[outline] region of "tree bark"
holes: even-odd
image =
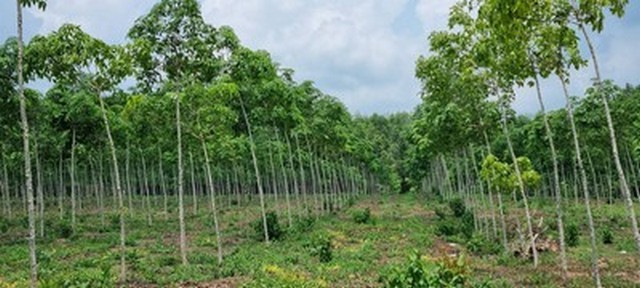
[[[43,193],[43,189],[42,168],[40,164],[39,151],[39,147],[38,143],[37,138],[34,139],[35,149],[37,184],[37,193],[39,213],[39,227],[40,237],[44,239],[44,223],[45,217],[44,212],[45,206]]]
[[[76,230],[76,196],[75,161],[76,134],[75,129],[73,129],[72,134],[71,160],[70,166],[71,190],[71,205],[72,203],[71,211],[71,215],[72,229],[75,234]]]
[[[610,110],[607,97],[602,89],[602,80],[597,59],[594,48],[592,44],[589,36],[583,24],[580,22],[579,27],[582,32],[592,57],[596,76],[596,87],[600,95],[604,107],[612,150],[614,163],[616,168],[622,193],[626,204],[628,214],[631,221],[631,227],[635,239],[637,250],[640,251],[640,234],[634,208],[633,202],[627,180],[620,159],[616,135]]]
[[[562,271],[562,279],[566,282],[568,278],[568,273],[564,229],[562,205],[562,201],[558,168],[558,163],[557,154],[553,137],[553,135],[545,108],[539,81],[538,75],[536,74],[534,76],[537,98],[539,103],[549,147],[551,153],[553,168],[554,194],[556,202],[556,212],[560,246],[560,264]],[[531,61],[532,67],[534,72],[537,73],[537,68],[534,61]]]
[[[190,159],[191,184],[193,203],[193,215],[197,215],[198,206],[196,192],[195,173],[194,166],[193,155],[190,151],[189,153]]]
[[[206,145],[205,141],[201,138],[201,142],[206,164],[205,165],[207,176],[209,191],[211,198],[212,212],[214,223],[214,227],[216,235],[217,243],[217,249],[218,265],[221,265],[223,260],[222,253],[222,244],[219,226],[217,214],[216,202],[212,176],[211,173],[210,162]]]
[[[20,107],[20,114],[22,130],[23,145],[25,182],[27,198],[29,230],[28,238],[31,269],[31,287],[37,287],[38,281],[36,251],[35,212],[34,202],[30,147],[30,140],[29,127],[26,109],[26,101],[24,93],[23,64],[23,18],[21,1],[17,0],[17,16],[18,50],[17,77],[18,75],[18,88]]]
[[[529,209],[526,193],[523,180],[514,150],[510,138],[509,132],[507,126],[506,107],[502,107],[502,120],[503,132],[507,141],[507,145],[512,159],[515,170],[519,188],[525,208],[525,212],[527,220],[528,237],[531,243],[531,246],[534,263],[534,267],[537,268],[538,264],[538,254],[534,237],[533,232],[531,215]]]
[[[118,210],[120,229],[120,282],[126,282],[126,263],[125,259],[126,251],[125,241],[126,237],[125,222],[125,213],[126,213],[123,200],[123,193],[120,179],[117,156],[117,151],[115,146],[105,108],[104,102],[98,92],[98,98],[100,105],[103,120],[105,127],[111,154],[113,169],[113,178],[118,201]]]
[[[577,164],[580,175],[584,197],[585,207],[586,208],[590,232],[591,248],[592,276],[598,288],[602,287],[598,264],[598,255],[597,251],[595,229],[590,203],[590,198],[587,177],[581,154],[581,150],[573,113],[573,105],[569,96],[565,79],[563,75],[558,75],[561,81],[567,107],[567,114],[570,122]]]
[[[177,139],[178,161],[178,184],[179,212],[179,221],[180,231],[179,238],[180,254],[183,266],[188,264],[186,253],[187,253],[186,233],[185,229],[184,212],[184,203],[183,178],[183,174],[182,143],[181,129],[180,106],[180,97],[181,96],[177,95],[176,100],[176,117]]]
[[[269,245],[269,238],[267,222],[266,215],[266,210],[264,198],[264,193],[262,185],[258,163],[256,155],[256,149],[250,124],[242,99],[240,95],[240,102],[242,111],[246,126],[249,136],[250,145],[250,149],[256,181],[256,183],[259,195],[261,209],[265,242]]]

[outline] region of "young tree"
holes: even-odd
[[[18,49],[17,74],[18,93],[20,105],[20,115],[22,130],[24,161],[25,184],[26,188],[28,210],[29,234],[28,238],[30,255],[31,271],[31,287],[36,287],[38,279],[37,270],[36,248],[35,215],[33,188],[33,181],[31,165],[29,124],[27,119],[26,102],[24,92],[23,57],[24,52],[23,45],[23,17],[22,10],[23,6],[28,6],[36,5],[39,9],[44,10],[46,6],[46,0],[17,0],[17,19]]]

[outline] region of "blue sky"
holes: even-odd
[[[313,80],[320,89],[341,99],[352,112],[363,114],[411,111],[419,102],[419,83],[414,77],[415,61],[419,55],[428,54],[426,40],[429,32],[445,27],[448,10],[454,0],[405,0],[401,1],[367,0],[201,0],[203,14],[207,21],[217,26],[228,25],[233,27],[244,45],[256,49],[267,49],[276,61],[295,70],[297,80]],[[43,12],[32,9],[25,10],[25,33],[27,38],[38,33],[48,33],[64,23],[78,23],[89,33],[110,43],[120,43],[125,41],[126,32],[136,18],[147,12],[156,1],[152,0],[48,0],[48,9]],[[640,84],[640,19],[640,1],[630,1],[626,16],[622,19],[608,18],[603,35],[593,35],[604,77],[621,84]],[[0,1],[0,11],[4,11],[0,20],[0,40],[15,35],[15,1]],[[543,90],[547,107],[554,109],[564,105],[557,79],[543,80]],[[522,89],[514,105],[515,109],[523,114],[534,114],[538,109],[533,89]],[[592,68],[586,68],[573,74],[570,93],[578,95],[589,85]]]

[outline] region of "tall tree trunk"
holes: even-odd
[[[640,251],[640,234],[634,208],[633,202],[627,180],[620,159],[616,135],[610,110],[607,97],[602,89],[602,80],[597,59],[594,48],[584,25],[580,22],[579,26],[585,39],[591,55],[596,76],[596,86],[600,95],[604,107],[612,150],[614,163],[617,171],[621,190],[626,204],[628,214],[631,221],[631,226],[636,245],[638,251]]]
[[[264,194],[256,154],[256,149],[250,124],[242,99],[240,95],[240,102],[243,115],[249,136],[250,146],[250,150],[252,158],[253,166],[255,174],[256,182],[257,187],[259,195],[263,224],[263,228],[265,241],[268,245],[269,241],[269,237],[266,215],[266,210],[264,198]]]
[[[318,199],[317,179],[314,167],[314,156],[311,149],[309,141],[306,135],[305,136],[307,150],[309,157],[309,170],[311,177],[311,185],[312,193],[314,200],[314,207],[315,205],[313,212],[317,217],[317,210],[319,206]]]
[[[152,212],[153,214],[150,198],[149,186],[146,166],[146,162],[143,151],[141,149],[140,151],[141,159],[142,173],[139,180],[140,180],[142,185],[142,189],[145,194],[148,225],[151,226],[152,224]],[[166,217],[166,212],[165,215]]]
[[[59,188],[58,201],[59,216],[60,220],[62,220],[64,215],[64,204],[63,206],[65,195],[66,197],[66,186],[64,182],[64,167],[63,154],[61,150],[59,157],[59,170],[58,168],[59,185],[58,190]],[[6,170],[6,165],[5,168]]]
[[[284,156],[282,154],[282,150],[281,152],[278,148],[278,156],[280,164],[280,170],[282,171],[282,175],[284,179],[284,194],[285,200],[287,207],[287,219],[289,224],[289,228],[293,226],[293,222],[291,218],[291,203],[289,187],[289,178],[287,175],[287,170],[285,166]],[[280,134],[276,132],[277,141],[280,142]]]
[[[195,173],[194,166],[193,155],[190,151],[189,154],[190,158],[191,186],[192,190],[193,206],[193,215],[197,215],[198,206],[196,192]]]
[[[127,142],[126,153],[125,171],[127,195],[128,199],[128,208],[131,215],[133,213],[132,194],[133,190],[131,182],[130,167],[130,155],[129,142]]]
[[[71,211],[71,215],[72,229],[75,234],[76,230],[76,195],[75,162],[75,155],[76,137],[76,133],[74,128],[72,131],[72,140],[71,155],[70,172],[71,184],[70,182],[71,188],[71,205],[72,203]]]
[[[10,190],[7,173],[6,159],[3,156],[3,178],[0,184],[1,189],[2,188],[4,207],[5,214],[9,219],[12,218],[11,204],[10,201],[11,201]]]
[[[186,233],[185,229],[184,212],[184,205],[183,201],[184,196],[183,185],[183,174],[182,143],[181,129],[180,106],[180,95],[176,99],[176,122],[177,134],[178,166],[178,178],[177,180],[178,184],[179,212],[179,219],[180,233],[179,237],[180,245],[180,254],[183,266],[188,264],[186,253],[187,253]]]
[[[205,165],[207,176],[209,191],[211,198],[212,211],[217,242],[217,250],[218,264],[221,265],[223,260],[222,255],[222,244],[219,226],[217,214],[216,202],[213,181],[211,173],[210,162],[206,145],[205,140],[201,138],[201,143],[205,159]]]
[[[38,143],[37,138],[34,138],[35,150],[37,181],[37,188],[36,186],[37,193],[39,212],[39,227],[40,237],[44,239],[44,223],[45,217],[44,212],[45,206],[43,193],[43,189],[42,168],[40,164],[39,151],[39,147]]]
[[[580,144],[573,113],[573,105],[569,96],[565,79],[563,75],[558,75],[562,84],[563,91],[567,104],[567,114],[570,122],[575,152],[576,159],[581,181],[584,198],[585,206],[587,213],[590,232],[591,248],[592,276],[598,288],[602,287],[598,264],[598,255],[596,245],[596,241],[595,228],[591,208],[587,177],[581,154]]]
[[[278,198],[278,193],[277,180],[275,167],[273,157],[273,152],[271,146],[270,144],[268,153],[269,155],[269,160],[271,180],[271,187],[272,192],[274,195],[274,199],[276,210],[278,212],[280,207],[279,203]]]
[[[297,134],[294,134],[294,136],[296,144],[297,155],[300,177],[300,187],[303,198],[305,214],[307,215],[311,212],[310,211],[308,207],[307,196],[307,191],[305,175],[303,163],[302,156],[300,148],[299,141]]]
[[[103,120],[107,134],[113,168],[113,179],[118,200],[118,210],[120,229],[120,282],[126,282],[126,263],[125,259],[126,251],[125,241],[126,237],[125,222],[125,216],[126,210],[123,201],[123,193],[120,179],[117,156],[117,152],[112,135],[104,103],[98,92],[98,97],[101,109]]]
[[[293,181],[293,185],[294,191],[296,198],[296,205],[300,205],[300,194],[299,185],[297,179],[297,173],[293,158],[291,146],[288,134],[287,135],[285,131],[285,139],[287,144],[288,158],[289,164],[291,168],[291,176]],[[306,198],[303,198],[303,207],[307,206],[306,205]]]
[[[25,184],[26,188],[28,212],[29,232],[28,240],[31,269],[31,287],[36,287],[38,282],[37,271],[36,246],[35,217],[35,212],[33,190],[33,184],[31,164],[29,127],[26,110],[26,101],[24,93],[23,64],[23,21],[21,1],[17,0],[17,17],[18,51],[17,76],[18,76],[18,87],[20,107],[20,116],[21,120],[23,144]]]
[[[560,187],[560,182],[558,168],[558,163],[557,154],[553,138],[553,134],[549,123],[548,116],[546,112],[542,96],[538,75],[536,73],[534,77],[535,82],[536,92],[542,116],[549,147],[551,154],[553,166],[553,186],[556,203],[556,212],[560,246],[560,264],[562,271],[562,279],[566,282],[568,278],[568,273],[566,253],[564,229],[562,205],[562,199]],[[531,62],[533,70],[537,73],[537,68],[533,59]]]
[[[162,150],[159,150],[159,167],[160,187],[162,191],[163,197],[163,209],[165,217],[166,219],[168,216],[168,200],[166,182],[164,174],[163,164],[163,159],[162,154],[163,156]]]
[[[534,262],[534,267],[538,267],[538,254],[536,246],[535,238],[534,238],[531,215],[529,209],[526,193],[523,180],[514,150],[510,138],[509,132],[507,126],[506,107],[502,107],[502,120],[503,132],[507,141],[507,145],[512,159],[516,174],[517,180],[525,210],[527,221],[528,236],[531,244],[531,248]]]

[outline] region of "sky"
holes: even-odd
[[[414,76],[415,62],[420,55],[428,55],[427,38],[431,32],[445,28],[449,8],[456,0],[242,0],[200,0],[205,20],[215,26],[225,25],[232,26],[244,46],[269,51],[275,61],[296,71],[296,81],[311,80],[323,91],[340,99],[352,113],[368,115],[373,113],[386,114],[402,111],[412,111],[419,102],[420,83]],[[146,13],[158,1],[152,0],[48,0],[47,10],[26,9],[24,13],[26,38],[51,32],[65,23],[75,23],[94,36],[113,44],[126,42],[126,33],[136,19]],[[603,77],[622,85],[628,83],[640,85],[640,54],[636,49],[640,49],[640,1],[630,1],[625,17],[621,19],[610,17],[606,20],[604,33],[592,35],[598,55]],[[15,1],[0,2],[0,41],[15,34]],[[555,79],[543,80],[542,86],[547,109],[555,109],[565,106],[559,81]],[[534,90],[520,89],[513,107],[520,114],[533,115],[539,110]],[[570,88],[571,95],[580,95],[590,84],[594,69],[588,68],[573,73]]]

